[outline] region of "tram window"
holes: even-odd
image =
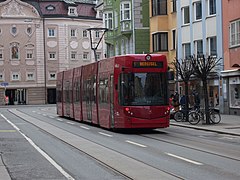
[[[119,84],[120,88],[119,95],[120,104],[123,105],[163,105],[167,104],[167,77],[166,73],[123,73],[122,75],[121,73],[119,80]]]
[[[101,80],[100,78],[99,85],[99,103],[108,103],[109,99],[108,101],[109,91],[109,87],[108,78],[102,78]]]

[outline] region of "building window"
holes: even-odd
[[[230,100],[230,107],[236,108],[240,108],[240,84],[238,82],[238,77],[230,77],[229,80],[229,89],[230,93],[229,94],[230,98],[229,96]]]
[[[33,50],[26,50],[26,59],[33,59]]]
[[[49,5],[45,8],[49,11],[51,11],[55,10],[55,7],[51,5]]]
[[[49,55],[49,60],[56,60],[56,52],[50,52]]]
[[[12,78],[11,79],[12,81],[16,81],[20,80],[20,78],[19,73],[15,72],[12,73]]]
[[[0,49],[0,60],[3,60],[3,49]]]
[[[216,14],[216,0],[209,0],[209,15],[213,15]]]
[[[168,33],[166,32],[159,32],[161,33],[156,33],[152,35],[153,43],[153,50],[154,52],[163,51],[168,51]]]
[[[240,19],[237,19],[239,20],[230,23],[230,47],[239,46],[240,44]]]
[[[34,80],[34,73],[32,72],[28,72],[27,75],[27,80]]]
[[[95,37],[98,38],[100,38],[100,32],[98,31],[95,32]]]
[[[56,72],[49,72],[49,80],[56,80]]]
[[[87,34],[87,30],[84,30],[83,33],[83,37],[88,37]]]
[[[217,38],[215,37],[210,37],[209,40],[209,51],[211,56],[216,56],[217,54]]]
[[[172,12],[176,12],[177,10],[177,4],[176,0],[172,0],[171,3],[172,1]]]
[[[29,36],[30,35],[32,34],[32,28],[31,27],[27,27],[26,32]]]
[[[203,55],[203,41],[201,40],[196,40],[195,43],[195,54],[199,55]]]
[[[183,44],[183,58],[188,59],[190,58],[191,54],[191,48],[190,43],[187,43]]]
[[[186,25],[184,24],[189,24],[190,22],[189,10],[189,6],[185,7],[182,8],[183,18],[183,24]]]
[[[19,59],[19,48],[15,43],[11,48],[11,59],[16,59],[14,60]]]
[[[176,49],[176,30],[172,30],[172,48],[173,50]]]
[[[97,53],[96,56],[97,56],[97,60],[100,60],[101,56],[101,53]]]
[[[51,28],[49,28],[48,31],[48,37],[55,37],[55,29]]]
[[[70,55],[71,57],[70,56],[71,60],[76,60],[77,58],[77,52],[73,51],[72,51]]]
[[[76,29],[71,29],[70,32],[70,36],[72,37],[76,37]]]
[[[122,2],[120,6],[120,9],[121,13],[120,11],[121,15],[120,13],[120,19],[121,21],[125,20],[129,20],[132,18],[130,17],[131,11],[130,6],[130,2]]]
[[[4,79],[3,73],[0,73],[0,81],[3,81]]]
[[[109,13],[105,13],[104,16],[105,27],[109,29],[112,29],[113,27],[113,17],[112,12],[107,12]]]
[[[152,16],[161,15],[167,15],[167,0],[152,0]]]
[[[11,29],[11,34],[15,36],[17,33],[17,29],[16,25],[13,25]]]
[[[83,60],[86,60],[84,61],[88,60],[88,54],[89,53],[85,52],[83,54]]]
[[[75,7],[69,7],[68,11],[68,15],[71,16],[77,16],[78,15],[77,12],[77,8]]]
[[[195,20],[199,20],[202,19],[202,5],[201,1],[194,3],[195,16]]]

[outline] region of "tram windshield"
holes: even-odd
[[[147,106],[152,105],[167,105],[168,101],[167,97],[167,88],[168,90],[167,78],[166,73],[124,73],[122,74],[121,74],[119,79],[120,87],[120,104],[123,105],[129,106],[134,105],[134,106],[138,105],[142,106],[147,105]]]

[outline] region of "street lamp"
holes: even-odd
[[[85,30],[89,31],[90,35],[90,38],[91,48],[94,52],[94,56],[96,62],[97,60],[97,56],[96,51],[104,35],[107,30],[108,32],[108,29],[106,28],[89,28]],[[103,33],[101,37],[97,43],[96,45],[92,45],[96,43],[93,42],[92,35],[92,31],[98,32],[96,31],[103,31]]]

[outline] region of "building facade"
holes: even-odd
[[[237,0],[223,1],[222,11],[223,17],[223,39],[224,69],[221,73],[222,79],[223,99],[224,113],[236,115],[240,115],[240,14],[239,10],[240,6],[240,2]]]
[[[56,103],[56,76],[58,72],[95,61],[94,60],[94,54],[91,49],[88,28],[102,28],[102,18],[96,16],[98,13],[94,10],[95,4],[91,2],[83,3],[80,1],[53,1],[30,0],[26,1],[14,0],[8,0],[4,1],[0,0],[0,7],[0,62],[0,104],[5,104],[7,96],[10,104],[33,104]],[[101,42],[97,50],[97,58],[100,59],[103,57],[103,42]],[[97,31],[92,36],[95,44],[101,37],[102,32]]]
[[[213,70],[213,75],[209,77],[208,84],[209,100],[212,105],[217,106],[223,104],[221,81],[221,73],[220,73],[223,69],[223,58],[222,35],[222,1],[214,0],[182,0],[177,2],[177,31],[178,35],[177,44],[177,59],[186,59],[193,55],[199,55],[212,56],[216,58],[216,60],[221,59],[218,64]],[[201,91],[202,87],[198,80],[189,82],[190,95],[193,90]],[[183,86],[180,84],[179,90],[181,95],[183,93],[182,90]],[[220,110],[223,111],[223,107],[220,107]],[[202,92],[198,92],[204,97],[203,96]]]
[[[103,12],[104,14],[104,25],[108,30],[105,36],[106,50],[106,54],[105,52],[106,57],[109,57],[117,55],[128,54],[135,54],[149,53],[149,4],[147,0],[128,0],[124,1],[118,0],[104,0]]]
[[[172,67],[171,62],[176,58],[177,32],[176,27],[177,29],[177,7],[176,5],[177,1],[175,0],[151,0],[150,2],[149,0],[150,6],[150,15],[149,13],[150,19],[150,52],[155,53],[165,54],[167,58],[169,63],[169,67],[171,67],[172,72],[174,68]],[[171,92],[169,93],[174,93],[173,91],[176,89],[175,84],[175,82],[173,78],[169,78],[171,79],[169,88]]]

